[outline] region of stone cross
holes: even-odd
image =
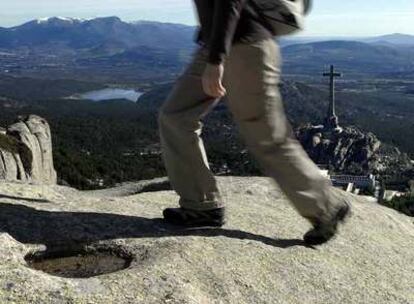
[[[340,77],[343,75],[340,73],[335,72],[334,67],[332,64],[330,67],[330,72],[326,73],[323,73],[323,76],[327,77],[328,75],[330,78],[330,98],[329,107],[325,123],[327,128],[334,128],[338,127],[338,119],[335,112],[335,77]]]

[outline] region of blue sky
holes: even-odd
[[[60,0],[16,0],[10,1],[0,0],[0,26],[8,27],[20,24],[28,20],[41,17],[56,16],[90,18],[100,16],[120,16],[124,21],[145,20],[152,20],[196,25],[197,21],[194,12],[192,0],[72,0],[68,1]],[[379,35],[399,32],[414,35],[414,0],[349,0],[315,0],[313,10],[308,19],[306,31],[301,35],[312,36],[364,36]]]

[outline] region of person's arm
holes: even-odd
[[[208,60],[209,63],[218,65],[219,64],[224,63],[226,57],[229,53],[234,35],[240,16],[241,11],[248,0],[216,0],[215,5],[214,18],[212,31],[210,39],[210,48]]]

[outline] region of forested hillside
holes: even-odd
[[[55,97],[95,86],[97,84],[68,81],[59,85],[54,87],[49,98],[45,98],[43,91],[37,94],[35,90],[30,90],[30,94],[9,85],[10,93],[4,94],[0,102],[0,125],[7,126],[17,115],[33,113],[45,117],[51,125],[54,146],[55,164],[61,181],[80,188],[93,188],[112,185],[118,182],[144,179],[166,175],[161,159],[157,125],[158,109],[171,89],[174,82],[156,86],[150,91],[142,96],[137,103],[121,100],[101,102],[61,99]],[[391,98],[351,93],[346,93],[338,95],[338,114],[343,125],[356,124],[366,130],[374,132],[384,141],[395,144],[403,150],[414,154],[414,146],[411,140],[412,121],[407,118],[414,114],[414,103],[409,99],[395,101]],[[238,136],[230,114],[226,107],[225,100],[205,119],[204,138],[213,170],[219,174],[256,174],[260,173]],[[281,89],[289,117],[294,125],[310,122],[317,124],[322,121],[327,109],[327,92],[301,83],[288,81],[282,84]],[[35,85],[30,85],[29,78],[15,84],[26,84],[25,88],[51,86],[56,82],[33,80]],[[3,82],[3,91],[7,82]]]

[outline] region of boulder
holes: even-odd
[[[49,126],[45,119],[35,115],[30,115],[25,117],[19,117],[17,122],[7,128],[5,133],[0,133],[0,179],[47,184],[56,184],[57,178],[53,163],[51,131]]]

